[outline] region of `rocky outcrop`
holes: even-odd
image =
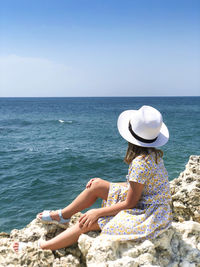
[[[174,219],[171,227],[154,240],[147,240],[143,242],[137,242],[129,241],[123,242],[107,240],[105,236],[101,236],[98,232],[91,232],[80,236],[77,244],[70,247],[52,252],[53,251],[39,249],[37,244],[38,239],[43,238],[49,239],[63,231],[59,226],[41,224],[37,219],[33,220],[28,226],[21,230],[13,230],[10,234],[4,233],[0,233],[0,267],[23,266],[34,267],[39,266],[44,267],[48,266],[55,267],[97,266],[108,267],[128,266],[135,267],[166,267],[200,267],[200,156],[191,156],[184,172],[170,183],[173,203],[172,202],[173,216]],[[18,253],[15,253],[12,248],[12,243],[16,240],[30,242],[29,246],[25,249]],[[69,226],[75,223],[81,214],[75,214],[72,219]]]
[[[173,223],[172,227],[157,238],[151,241],[147,240],[141,243],[131,242],[133,241],[123,242],[107,241],[100,236],[94,239],[91,238],[86,235],[82,235],[79,239],[79,247],[86,259],[87,266],[104,266],[115,267],[126,266],[130,267],[149,266],[155,267],[162,266],[179,267],[177,266],[185,267],[200,266],[200,227],[199,223],[191,221],[190,223],[186,222],[182,223]]]
[[[170,185],[172,197],[172,201],[173,217],[175,221],[181,221],[179,222],[185,221],[192,220],[200,223],[200,156],[190,156],[189,162],[187,164],[184,172],[180,173],[179,177],[170,182]]]
[[[82,262],[82,254],[77,244],[68,248],[59,250],[53,252],[49,250],[43,250],[38,247],[38,239],[44,239],[49,240],[64,230],[57,225],[43,224],[36,219],[24,228],[25,229],[19,230],[13,229],[10,234],[4,233],[0,233],[0,266],[2,267],[7,266],[11,267],[15,266],[42,267],[52,266],[55,267],[67,266],[72,267],[81,266],[79,262]],[[13,246],[13,242],[18,240],[25,242],[29,242],[29,246],[18,253],[15,252],[12,247]],[[69,227],[75,223],[81,215],[77,214],[72,217],[70,222]]]

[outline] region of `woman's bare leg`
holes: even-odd
[[[74,214],[87,208],[94,204],[98,197],[99,198],[106,200],[107,200],[110,184],[109,182],[99,178],[96,178],[92,183],[90,187],[85,189],[74,201],[62,210],[62,215],[65,219],[69,218]],[[58,212],[51,212],[51,215],[52,219],[57,220],[59,221],[59,217]],[[40,213],[38,217],[42,218],[42,213]]]
[[[58,235],[52,239],[47,241],[43,241],[40,243],[40,247],[43,249],[57,250],[58,249],[62,248],[67,247],[77,242],[78,239],[81,234],[86,232],[100,230],[98,223],[95,223],[88,228],[89,227],[85,228],[86,229],[80,227],[79,223],[76,223],[75,225],[69,228]]]
[[[40,241],[39,246],[40,244],[40,248],[45,249],[55,250],[70,246],[71,245],[77,242],[79,237],[82,233],[87,233],[85,232],[100,230],[99,226],[97,222],[92,225],[89,227],[85,228],[81,228],[78,222],[75,225],[62,232],[58,235],[51,239],[47,241]],[[16,252],[20,251],[19,250],[19,246],[20,242],[14,242],[13,247]]]

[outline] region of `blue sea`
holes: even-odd
[[[114,182],[125,181],[128,167],[123,160],[128,144],[119,135],[116,124],[119,114],[126,109],[137,109],[144,105],[150,105],[156,108],[163,114],[163,118],[169,129],[170,135],[170,141],[163,147],[165,164],[168,171],[170,180],[176,178],[184,169],[190,155],[195,154],[200,154],[200,97],[111,97],[107,98],[0,98],[0,206],[0,232],[4,231],[8,232],[14,228],[21,229],[35,218],[36,214],[46,209],[56,209],[61,208],[68,204],[84,189],[89,178],[98,177]],[[99,200],[96,205],[100,204]]]

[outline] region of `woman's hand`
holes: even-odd
[[[79,220],[79,224],[81,228],[85,228],[89,227],[98,220],[99,216],[98,213],[98,209],[93,209],[86,212],[86,213],[81,216]]]
[[[91,180],[87,183],[86,187],[87,189],[90,188],[94,180],[98,178],[94,178],[90,179]]]

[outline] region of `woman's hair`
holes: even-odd
[[[152,147],[142,147],[129,143],[128,142],[128,147],[124,160],[127,164],[130,164],[134,158],[135,159],[137,156],[141,156],[146,159],[145,160],[146,162],[148,158],[150,153],[154,151],[155,157],[156,164],[157,162],[158,157],[162,157],[163,155],[163,154],[162,150],[157,149]]]

